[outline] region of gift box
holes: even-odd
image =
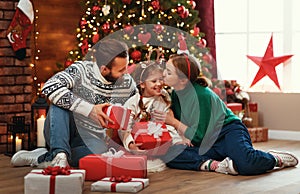
[[[133,178],[122,176],[125,178],[119,177],[108,177],[104,178],[101,180],[91,184],[91,191],[114,192],[126,192],[135,193],[143,189],[149,185],[149,179]]]
[[[252,142],[263,142],[268,141],[268,128],[264,127],[256,127],[252,128],[248,128],[248,129]]]
[[[138,148],[142,149],[147,150],[147,155],[152,156],[164,155],[172,144],[172,138],[167,129],[165,124],[157,123],[149,121],[147,122],[136,122],[133,127],[132,130],[132,134],[136,143],[142,143],[142,145]]]
[[[241,115],[239,114],[243,112],[242,103],[227,103],[226,106],[236,115],[240,117]]]
[[[140,155],[124,155],[126,154],[115,156],[106,156],[105,154],[99,155],[101,154],[92,154],[84,157],[79,160],[79,168],[86,170],[86,180],[91,181],[100,180],[105,177],[126,175],[137,178],[147,178],[147,157]],[[113,154],[116,155],[118,154]]]
[[[112,106],[105,107],[103,110],[114,122],[115,123],[107,122],[107,128],[112,129],[119,130],[117,129],[127,130],[130,116],[131,110],[124,107],[120,105],[110,105]]]
[[[83,190],[85,175],[85,170],[69,170],[69,173],[65,174],[60,174],[56,175],[55,176],[56,172],[48,174],[43,169],[39,169],[37,170],[33,170],[24,177],[24,193],[27,194],[81,194]],[[61,168],[59,167],[49,167],[45,170],[49,169],[47,170],[54,168]]]
[[[258,106],[256,102],[249,102],[249,115],[252,119],[252,127],[258,127],[259,125],[259,117],[258,110]]]

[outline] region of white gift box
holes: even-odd
[[[99,181],[95,182],[91,184],[91,191],[98,191],[107,192],[105,191],[114,192],[126,192],[135,193],[141,190],[149,185],[149,179],[137,178],[133,178],[128,182],[112,182],[110,181],[110,177],[105,177],[107,178],[104,178]]]
[[[24,177],[24,193],[27,194],[82,194],[83,186],[85,178],[85,170],[70,170],[71,174],[69,175],[45,175],[44,176],[42,169],[37,170],[33,170]]]

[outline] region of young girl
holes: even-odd
[[[182,169],[212,171],[228,174],[255,175],[264,173],[275,168],[292,167],[298,165],[298,158],[289,152],[275,151],[264,152],[254,149],[247,129],[238,117],[233,114],[231,110],[227,108],[223,101],[211,90],[207,87],[208,85],[205,79],[199,77],[200,72],[198,63],[194,57],[186,55],[175,55],[170,58],[166,65],[166,69],[164,73],[164,80],[166,84],[174,88],[171,95],[172,103],[172,110],[167,114],[166,123],[175,127],[179,133],[190,139],[195,147],[189,147],[185,150],[190,150],[189,154],[181,153],[166,164],[170,167]]]
[[[155,111],[166,112],[170,106],[170,98],[167,92],[163,88],[163,70],[156,61],[148,61],[146,62],[142,62],[138,64],[134,72],[133,77],[136,82],[137,86],[139,92],[126,101],[124,105],[127,108],[131,110],[130,120],[127,131],[121,131],[120,136],[123,142],[125,149],[134,153],[139,154],[145,154],[146,151],[139,149],[140,144],[135,144],[134,140],[130,132],[135,122],[148,121],[159,121],[164,120],[164,118],[160,118],[155,115]],[[172,144],[177,144],[181,143],[190,145],[190,141],[184,137],[184,140],[180,137],[175,129],[171,126],[166,126],[172,138]],[[148,165],[153,167],[157,171],[163,170],[165,165],[159,159],[148,162]]]

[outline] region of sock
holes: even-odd
[[[200,167],[200,170],[203,171],[215,171],[218,167],[220,162],[215,160],[209,160],[205,161]]]
[[[281,167],[282,165],[281,158],[279,156],[275,155],[274,156],[276,162],[275,167]]]

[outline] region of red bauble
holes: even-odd
[[[134,50],[130,55],[131,58],[135,61],[140,61],[141,59],[142,53],[138,50]]]
[[[189,3],[192,7],[192,9],[195,9],[196,6],[196,2],[192,0],[190,0]]]
[[[180,16],[185,10],[185,7],[183,6],[178,6],[177,8],[177,12]]]
[[[67,59],[64,64],[65,69],[66,68],[70,66],[73,62],[73,60],[69,59]]]
[[[154,28],[153,31],[158,34],[159,34],[164,30],[164,26],[160,24],[156,24],[155,26],[154,24]]]
[[[205,48],[207,44],[206,40],[202,38],[196,43],[197,46],[201,48]]]
[[[187,9],[186,8],[182,14],[180,14],[181,19],[182,18],[187,18],[189,15],[189,10]]]
[[[88,22],[84,19],[83,18],[80,22],[80,25],[81,29],[86,27],[85,26],[87,23]]]
[[[95,6],[92,7],[92,14],[95,15],[97,11],[101,10],[101,8],[100,7],[95,5]]]
[[[200,28],[195,25],[193,31],[194,31],[192,35],[194,36],[198,36],[200,32]]]
[[[211,59],[211,55],[207,54],[204,54],[202,57],[202,59],[204,62],[209,63]]]
[[[103,24],[102,27],[103,32],[106,33],[110,32],[110,24],[107,22]]]
[[[130,35],[134,33],[134,28],[130,25],[126,25],[123,30],[124,30],[124,32],[128,35]]]
[[[121,1],[125,4],[131,4],[132,0],[123,0]]]
[[[160,4],[158,0],[155,0],[151,2],[151,4],[154,10],[159,10],[160,8]]]
[[[95,45],[96,41],[97,43],[100,38],[100,36],[98,33],[94,35],[93,34],[92,41]]]

